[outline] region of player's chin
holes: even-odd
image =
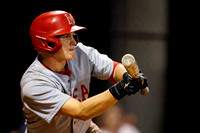
[[[67,60],[73,60],[75,56],[75,51],[73,50],[74,51],[69,51],[67,55]]]

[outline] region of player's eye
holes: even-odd
[[[68,34],[64,36],[64,38],[68,38],[70,35],[69,36]]]

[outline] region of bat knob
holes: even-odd
[[[149,93],[149,88],[147,87],[143,89],[141,89],[140,93],[143,95],[147,95],[145,94]]]

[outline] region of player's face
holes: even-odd
[[[77,44],[77,43],[74,38],[73,35],[74,37],[74,32],[72,33],[66,34],[59,37],[60,40],[62,44],[62,47],[57,53],[61,55],[62,58],[65,58],[65,60],[73,60],[75,56],[75,47]]]

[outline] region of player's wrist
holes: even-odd
[[[109,90],[110,92],[113,96],[114,97],[118,100],[119,100],[125,96],[126,95],[125,91],[124,91],[122,86],[121,81],[117,83],[110,87]]]
[[[128,94],[126,90],[126,87],[128,87],[129,81],[128,73],[126,71],[123,75],[123,80],[115,84],[109,88],[110,93],[118,100],[119,100]]]

